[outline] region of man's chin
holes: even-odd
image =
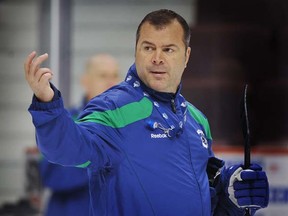
[[[169,92],[167,88],[166,89],[163,85],[157,84],[153,84],[149,87],[152,89],[158,92]]]

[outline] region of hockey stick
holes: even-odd
[[[247,100],[247,96],[248,84],[245,84],[244,92],[242,100],[241,109],[241,122],[243,135],[245,143],[244,144],[244,169],[248,169],[250,165],[251,161],[250,152],[250,135],[249,120],[248,115]],[[245,216],[251,216],[249,208],[245,208]]]

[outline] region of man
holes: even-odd
[[[80,107],[76,108],[72,108],[69,110],[73,117],[77,118],[78,114],[83,110],[86,105],[91,99],[107,90],[119,82],[119,65],[117,61],[113,56],[106,54],[98,54],[91,57],[87,60],[85,70],[81,78],[80,82],[85,94],[82,103]]]
[[[78,215],[89,216],[89,206],[90,202],[89,193],[89,180],[86,170],[72,167],[66,167],[48,162],[44,157],[40,162],[40,173],[43,186],[49,189],[50,193],[47,206],[44,210],[44,216],[65,216]],[[81,83],[85,94],[81,106],[69,109],[69,111],[73,118],[77,118],[78,114],[84,109],[89,100],[105,91],[119,82],[119,65],[115,58],[107,54],[99,54],[89,58],[86,64],[85,70],[81,78]]]
[[[250,208],[254,211],[268,205],[268,183],[266,175],[258,165],[252,165],[250,171],[244,171],[240,165],[234,166],[229,169],[221,168],[224,162],[214,157],[211,147],[212,140],[208,122],[205,116],[197,109],[185,100],[180,93],[181,87],[181,78],[190,55],[189,39],[190,33],[189,27],[184,19],[173,11],[164,9],[152,12],[145,16],[138,28],[136,36],[135,62],[128,71],[125,81],[116,86],[92,100],[80,115],[76,123],[73,122],[63,107],[63,103],[60,93],[49,81],[53,75],[52,71],[48,68],[39,67],[48,57],[47,53],[36,58],[36,53],[32,52],[28,57],[25,63],[25,70],[26,78],[35,95],[32,104],[29,109],[37,132],[37,138],[40,149],[47,158],[59,164],[87,168],[90,181],[91,215],[137,215],[144,216],[155,215],[159,216],[194,215],[243,215],[245,208]]]

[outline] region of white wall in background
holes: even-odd
[[[0,3],[0,95],[0,172],[0,205],[4,202],[18,200],[24,193],[24,184],[25,180],[24,173],[24,160],[25,156],[24,152],[26,147],[35,145],[34,136],[34,130],[32,126],[31,118],[27,110],[31,100],[32,94],[24,79],[23,63],[26,55],[32,50],[36,50],[38,45],[37,20],[38,17],[36,0],[28,0],[24,1],[16,0],[2,0]]]

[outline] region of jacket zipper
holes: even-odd
[[[175,100],[173,99],[171,99],[171,107],[173,112],[176,113],[176,109]]]

